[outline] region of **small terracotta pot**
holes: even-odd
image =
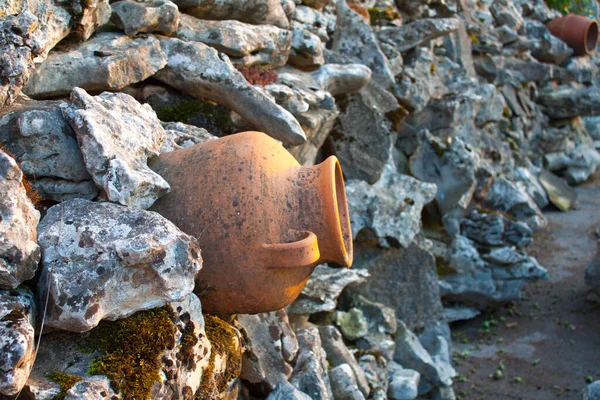
[[[574,53],[579,56],[594,53],[598,44],[599,32],[598,22],[583,16],[572,14],[552,20],[545,25],[551,33],[562,40],[574,49]]]
[[[290,304],[299,294],[317,264],[324,262],[333,262],[349,267],[352,262],[352,237],[342,172],[338,159],[332,156],[317,166],[303,167],[275,140],[260,132],[244,132],[162,155],[150,166],[170,183],[172,191],[157,201],[151,209],[165,216],[185,232],[196,237],[202,251],[203,267],[197,278],[195,292],[200,296],[204,311],[215,314],[256,313],[278,310]]]

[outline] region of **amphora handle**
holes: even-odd
[[[294,238],[297,240],[284,243],[268,244],[261,244],[265,254],[265,264],[270,268],[298,268],[310,266],[316,264],[320,258],[320,254],[317,237],[312,231],[301,231],[290,229],[288,232],[290,238]]]

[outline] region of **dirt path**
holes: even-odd
[[[584,269],[596,254],[599,241],[594,232],[600,225],[600,179],[595,179],[594,183],[577,189],[579,196],[577,209],[566,213],[551,210],[546,214],[550,223],[544,231],[537,233],[532,247],[527,250],[550,272],[551,280],[528,285],[523,292],[523,300],[515,304],[502,307],[468,322],[454,324],[452,328],[456,368],[460,375],[455,381],[454,390],[460,399],[581,399],[580,391],[586,384],[586,379],[600,380],[600,307],[585,301],[587,290],[584,281]],[[498,370],[504,376],[498,380],[492,377]]]

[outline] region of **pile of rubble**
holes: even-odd
[[[0,397],[27,399],[170,398],[368,399],[453,399],[449,322],[471,318],[487,306],[518,299],[525,282],[548,277],[547,271],[525,252],[534,232],[548,224],[541,210],[550,204],[566,211],[575,204],[572,186],[586,181],[600,166],[599,56],[573,57],[571,48],[550,34],[544,24],[559,15],[540,0],[359,0],[122,0],[16,0],[0,5],[0,355]],[[355,264],[349,271],[332,265],[319,265],[298,299],[286,309],[255,315],[239,315],[227,321],[204,315],[193,288],[202,260],[196,240],[156,213],[145,211],[171,187],[147,165],[158,155],[252,128],[280,140],[303,165],[312,165],[331,154],[338,156],[344,172],[355,245]],[[122,376],[111,371],[110,363],[125,364],[131,357],[148,366]]]

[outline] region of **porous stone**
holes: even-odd
[[[83,332],[93,328],[103,319],[113,320],[131,315],[136,311],[148,309],[181,300],[193,290],[195,276],[201,267],[200,251],[195,239],[181,232],[170,222],[155,213],[134,210],[110,203],[93,203],[87,200],[75,199],[50,208],[39,226],[39,240],[44,252],[40,282],[40,299],[48,297],[49,301],[45,324],[51,327],[78,332]]]
[[[297,389],[289,382],[284,380],[279,383],[274,391],[269,394],[266,400],[311,400],[312,398],[305,393]]]
[[[404,247],[408,247],[421,229],[421,215],[423,207],[434,199],[437,188],[434,184],[422,182],[407,175],[398,174],[393,166],[387,164],[381,177],[374,185],[370,185],[364,181],[354,180],[346,181],[346,193],[354,238],[363,230],[369,231],[369,235],[375,237],[379,244],[385,247],[392,247],[397,243]]]
[[[469,216],[461,221],[461,234],[480,244],[488,246],[496,246],[513,245],[521,248],[529,246],[532,241],[532,230],[528,225],[520,221],[512,221],[500,214],[486,214],[473,210]]]
[[[354,11],[347,5],[346,0],[341,0],[336,2],[337,18],[337,22],[333,40],[332,49],[358,63],[364,64],[371,69],[373,80],[386,89],[392,86],[394,82],[394,76],[389,61],[381,49],[371,27],[359,14]]]
[[[90,377],[86,377],[74,384],[73,387],[69,389],[65,395],[65,400],[110,400],[113,396],[117,398],[117,393],[112,389],[110,381],[106,376],[92,376]]]
[[[290,326],[286,312],[281,310],[253,315],[238,315],[238,321],[245,331],[248,339],[242,361],[242,369],[240,378],[255,385],[263,385],[267,391],[275,390],[280,383],[288,380],[293,372],[293,368],[290,364],[297,354],[298,350],[298,343],[295,334]]]
[[[292,21],[292,40],[288,63],[299,68],[313,68],[321,66],[325,63],[325,59],[324,59],[321,39],[317,35],[306,29],[299,23],[295,21]]]
[[[160,197],[166,194],[170,189],[169,184],[147,166],[147,159],[158,156],[166,136],[158,118],[149,105],[142,105],[130,96],[125,94],[104,92],[98,96],[91,96],[82,89],[76,87],[71,94],[69,103],[61,104],[62,114],[75,131],[84,159],[86,167],[97,185],[105,191],[109,200],[132,207],[144,209],[148,208]]]
[[[28,197],[22,182],[23,174],[14,159],[0,149],[0,281],[0,289],[14,289],[24,281],[33,278],[40,259],[40,248],[37,242],[37,232],[36,228],[41,214],[36,210]]]
[[[521,27],[519,31],[520,34],[528,37],[531,42],[531,54],[538,60],[547,63],[552,63],[556,65],[560,65],[565,60],[573,54],[573,50],[564,42],[550,33],[544,24],[538,21],[526,19]]]
[[[388,370],[389,384],[387,394],[388,398],[392,400],[414,400],[418,395],[418,389],[421,376],[419,372],[409,369],[404,369],[401,365],[394,361],[390,361],[388,364]]]
[[[169,122],[167,123],[162,123],[166,136],[166,138],[161,147],[160,152],[161,154],[172,151],[189,147],[198,144],[217,139],[217,137],[211,134],[205,129],[179,122]]]
[[[569,118],[577,116],[592,116],[597,114],[597,111],[600,107],[600,95],[594,86],[577,88],[568,86],[561,86],[559,87],[540,91],[536,101],[540,106],[543,112],[551,118],[559,119],[560,118]]]
[[[124,31],[127,35],[132,37],[139,33],[148,32],[154,32],[168,36],[176,31],[179,23],[179,12],[177,6],[172,2],[168,0],[153,0],[142,2],[138,2],[127,0],[123,1],[118,1],[111,4],[112,13],[111,20],[118,28]]]
[[[219,0],[215,1],[197,0],[178,0],[174,2],[179,5],[179,8],[185,13],[201,19],[212,20],[236,20],[257,25],[266,24],[274,25],[285,30],[289,28],[289,22],[282,4],[281,0]]]
[[[404,52],[420,46],[436,38],[447,35],[458,30],[461,22],[456,18],[427,18],[425,19],[420,19],[408,24],[396,27],[384,27],[377,33],[377,37],[380,41],[393,46],[400,52]]]
[[[319,312],[331,311],[335,309],[337,304],[336,300],[346,286],[355,286],[364,282],[370,276],[367,271],[361,270],[329,267],[325,265],[319,265],[315,269],[299,296],[287,309],[288,314],[311,314]]]
[[[337,311],[335,315],[335,322],[346,340],[353,341],[366,335],[369,331],[369,324],[361,310],[356,308],[352,308],[347,312],[341,311]]]
[[[20,392],[27,380],[34,360],[34,351],[35,301],[32,293],[26,289],[20,288],[13,290],[0,290],[0,395],[13,396]]]
[[[328,367],[327,356],[323,348],[319,330],[316,328],[304,328],[296,331],[296,336],[298,341],[299,351],[292,377],[289,381],[295,388],[304,393],[308,394],[310,398],[314,399],[333,400],[333,396],[328,373]]]
[[[45,62],[33,72],[27,84],[23,90],[28,96],[35,98],[46,98],[67,95],[76,87],[91,91],[117,90],[150,77],[166,65],[166,58],[160,47],[159,41],[152,35],[141,37],[131,38],[123,34],[110,32],[103,32],[96,35],[86,42],[73,44],[51,52]]]
[[[317,9],[304,5],[297,5],[294,11],[293,21],[300,23],[303,27],[305,29],[317,35],[325,43],[329,42],[331,36],[335,29],[336,21],[335,15],[318,11]]]
[[[292,42],[292,35],[289,31],[270,25],[253,25],[234,20],[220,21],[201,20],[182,13],[175,37],[187,41],[201,42],[226,54],[234,65],[252,66],[257,65],[267,65],[276,68],[284,65],[287,61]]]
[[[335,399],[346,400],[362,400],[366,398],[360,391],[357,386],[356,380],[352,368],[347,364],[342,364],[333,368],[329,371],[329,375],[332,388],[333,395]]]
[[[185,94],[195,97],[203,97],[216,102],[229,108],[238,113],[258,129],[277,139],[289,144],[296,145],[303,144],[306,140],[306,136],[297,120],[286,110],[279,106],[260,91],[249,84],[240,72],[236,70],[226,56],[199,42],[187,43],[178,39],[166,38],[160,38],[161,45],[168,58],[168,65],[156,74],[156,78],[180,90]]]

